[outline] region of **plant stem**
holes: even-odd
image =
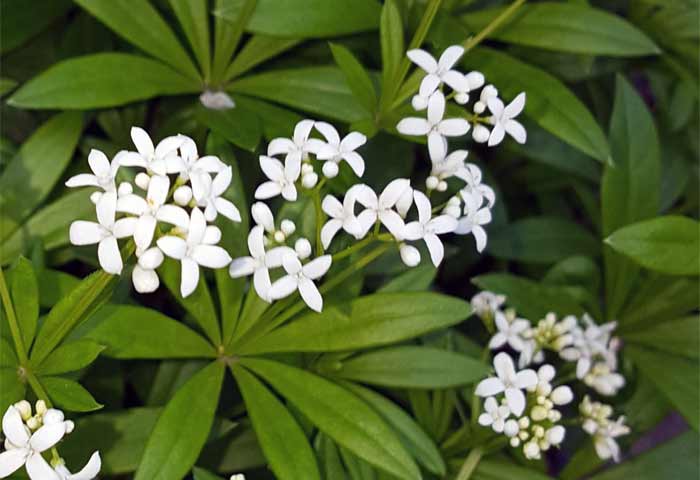
[[[322,256],[324,252],[321,237],[321,232],[324,221],[324,213],[321,204],[320,191],[315,189],[312,196],[316,217],[316,223],[315,227],[316,235],[316,256]]]
[[[470,452],[466,458],[455,480],[469,480],[471,477],[482,457],[484,452],[481,447],[474,447]]]
[[[0,294],[4,308],[6,312],[11,333],[20,362],[20,364],[26,368],[28,365],[28,353],[24,344],[19,326],[5,278],[3,270],[0,267]]]
[[[474,36],[467,39],[463,44],[465,53],[475,47],[512,15],[518,8],[524,4],[526,0],[515,0],[513,3],[496,17],[490,23]]]

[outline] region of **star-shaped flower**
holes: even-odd
[[[504,107],[503,102],[497,97],[488,97],[487,104],[492,114],[488,122],[494,125],[489,138],[488,145],[493,146],[498,145],[503,139],[506,133],[512,136],[518,143],[523,144],[526,140],[526,131],[522,125],[514,119],[521,113],[524,108],[527,95],[523,92],[518,95],[510,104]]]
[[[324,163],[323,170],[325,175],[330,178],[335,177],[338,172],[338,163],[342,160],[346,161],[351,168],[358,177],[362,177],[365,169],[364,160],[355,150],[365,144],[367,140],[366,136],[358,132],[351,132],[341,140],[337,131],[333,126],[325,122],[316,122],[315,127],[325,138],[327,143],[320,147],[316,153],[318,160],[325,160],[334,164],[326,166]]]
[[[284,199],[291,202],[296,201],[297,197],[297,192],[295,184],[300,175],[301,169],[301,160],[295,156],[287,156],[284,164],[278,160],[274,158],[266,156],[260,156],[260,164],[261,168],[269,180],[258,186],[255,192],[255,198],[262,200],[272,198],[281,194]]]
[[[488,378],[480,382],[475,389],[475,394],[479,396],[486,397],[493,396],[504,392],[507,404],[511,412],[518,418],[523,412],[526,405],[526,400],[525,395],[522,390],[537,384],[538,380],[537,374],[534,370],[528,369],[516,372],[514,364],[511,358],[508,354],[501,352],[494,359],[494,366],[497,376]]]
[[[296,254],[285,254],[283,257],[283,266],[287,274],[273,283],[269,291],[270,297],[274,300],[283,298],[298,290],[305,303],[314,311],[321,312],[323,305],[323,299],[314,282],[321,277],[327,272],[331,265],[332,260],[330,255],[324,255],[317,258],[304,265],[302,265]]]
[[[444,247],[438,235],[445,234],[454,231],[457,225],[457,220],[449,215],[440,215],[436,217],[432,217],[432,206],[427,196],[418,190],[414,190],[414,202],[417,208],[419,217],[417,221],[406,224],[404,232],[404,236],[406,240],[416,240],[423,239],[429,251],[433,264],[437,267],[441,262],[444,255]]]
[[[155,147],[150,137],[146,131],[138,127],[132,127],[131,132],[131,137],[138,152],[127,152],[120,156],[120,164],[124,166],[132,166],[141,167],[157,175],[165,175],[169,173],[177,173],[181,167],[182,161],[179,157],[178,150],[185,138],[178,135],[167,137],[159,142]]]
[[[358,215],[358,219],[363,229],[362,236],[364,236],[375,223],[378,219],[396,238],[403,239],[405,225],[400,215],[393,209],[405,193],[411,189],[410,182],[408,179],[395,179],[386,186],[379,196],[367,185],[357,185],[354,193],[356,200],[366,209]]]
[[[232,167],[226,166],[212,179],[210,175],[205,173],[196,175],[192,177],[192,188],[193,194],[198,206],[204,208],[205,217],[209,222],[214,221],[219,213],[231,220],[237,222],[241,221],[240,213],[236,206],[229,200],[221,196],[228,188],[232,180]]]
[[[507,405],[499,405],[497,401],[494,397],[488,397],[484,403],[484,411],[478,418],[479,424],[483,426],[491,426],[494,431],[501,434],[504,430],[505,423],[511,412]]]
[[[324,250],[328,248],[334,237],[341,228],[357,239],[362,238],[363,231],[362,226],[354,213],[355,199],[355,191],[353,186],[346,193],[342,204],[336,198],[331,195],[326,195],[323,200],[322,205],[322,209],[330,218],[323,226],[321,232],[321,238]]]
[[[114,157],[111,163],[103,152],[92,148],[88,156],[88,161],[92,174],[79,174],[72,177],[66,181],[65,186],[70,187],[94,186],[102,188],[106,192],[112,192],[116,191],[115,178],[120,165],[120,157],[124,155],[122,151]]]
[[[500,348],[507,343],[510,347],[519,352],[524,349],[524,342],[521,334],[530,327],[530,321],[519,318],[515,318],[510,322],[505,313],[499,311],[495,313],[495,324],[498,331],[494,334],[489,343],[489,349],[496,349]]]
[[[416,110],[422,110],[426,108],[430,96],[444,83],[457,92],[467,91],[470,86],[463,74],[453,69],[452,68],[462,56],[464,52],[464,48],[454,44],[446,49],[437,60],[429,53],[421,49],[408,50],[407,55],[410,60],[424,70],[427,74],[422,80],[419,89],[419,93],[414,97],[412,102],[413,106]]]

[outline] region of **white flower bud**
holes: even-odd
[[[490,84],[484,87],[481,92],[480,96],[480,100],[485,103],[489,98],[498,96],[498,91],[494,85]]]
[[[510,439],[510,444],[513,448],[517,448],[520,444],[520,440],[518,437],[514,437]]]
[[[189,204],[189,203],[192,198],[192,189],[188,186],[184,185],[177,188],[174,193],[173,196],[175,203],[181,206],[185,206]]]
[[[151,293],[158,289],[159,285],[159,278],[157,274],[154,270],[144,268],[137,264],[132,271],[132,280],[135,290],[140,293]]]
[[[276,243],[284,243],[286,239],[286,237],[284,233],[281,231],[279,230],[274,232],[273,237]]]
[[[294,222],[288,219],[283,219],[280,224],[280,228],[282,232],[283,232],[285,236],[289,236],[293,234],[295,232],[296,228]]]
[[[550,449],[551,445],[546,439],[545,439],[538,441],[538,446],[539,446],[541,451],[546,451]]]
[[[437,186],[437,191],[441,192],[445,192],[447,190],[448,186],[447,182],[443,180],[444,181],[440,181]]]
[[[314,172],[313,166],[309,163],[308,162],[304,162],[301,167],[301,174],[302,176]]]
[[[42,416],[46,413],[48,409],[46,404],[44,400],[38,400],[35,405],[36,414]]]
[[[530,425],[530,419],[527,417],[523,417],[518,420],[519,425],[521,429],[527,429]]]
[[[309,257],[312,249],[309,240],[305,238],[299,238],[295,243],[294,248],[296,252],[300,259],[305,259]]]
[[[413,246],[405,244],[401,244],[400,249],[400,256],[404,264],[409,267],[413,267],[417,266],[420,262],[420,253],[417,248]]]
[[[557,410],[553,409],[549,411],[548,416],[548,420],[555,423],[561,420],[562,416],[560,412]]]
[[[573,400],[573,393],[570,387],[565,385],[557,387],[553,390],[550,397],[552,401],[555,405],[565,405],[569,403]]]
[[[459,197],[455,195],[456,196],[453,196],[448,200],[447,205],[454,206],[458,206],[458,208],[461,204],[461,201]]]
[[[51,409],[47,410],[43,416],[43,420],[44,424],[50,425],[59,423],[64,421],[65,418],[63,412],[57,409]]]
[[[303,187],[307,189],[310,189],[315,187],[318,181],[318,176],[315,172],[311,172],[303,175],[301,181]]]
[[[557,425],[547,430],[545,439],[552,445],[559,445],[564,439],[566,431],[563,426]]]
[[[337,163],[332,161],[326,161],[323,165],[322,170],[325,177],[329,178],[333,178],[337,176],[339,171],[339,168]]]
[[[133,186],[128,182],[123,182],[119,185],[118,190],[118,196],[123,196],[128,195],[133,193]]]
[[[477,101],[474,105],[474,113],[479,114],[483,113],[485,111],[486,107],[485,103],[481,101]]]
[[[147,190],[150,182],[150,176],[143,172],[141,172],[136,175],[135,180],[136,185],[143,190]]]
[[[518,433],[520,429],[517,421],[513,419],[509,419],[511,420],[506,421],[504,427],[504,434],[509,437],[515,437]]]
[[[468,103],[469,99],[470,98],[468,93],[462,92],[460,92],[456,94],[454,98],[457,103],[461,105]]]
[[[521,430],[518,435],[518,438],[523,441],[526,441],[530,436],[528,432],[527,431]]]
[[[420,111],[424,110],[427,108],[428,104],[428,99],[419,95],[415,95],[412,99],[412,105],[415,110]]]
[[[540,449],[538,444],[534,441],[530,441],[525,444],[523,448],[523,453],[527,459],[536,459],[540,457]]]
[[[14,404],[14,406],[19,412],[22,419],[26,421],[32,416],[32,412],[31,405],[27,400],[22,400]]]
[[[103,194],[103,192],[93,192],[90,196],[90,200],[93,204],[97,205]]]
[[[538,422],[543,420],[547,418],[548,412],[548,410],[542,406],[538,405],[534,407],[533,407],[530,413],[530,417],[531,417],[533,421]]]
[[[73,432],[75,427],[75,425],[73,421],[69,420],[65,422],[66,432],[66,434],[69,434]]]
[[[439,180],[437,177],[430,175],[426,180],[426,188],[429,190],[433,190],[437,188],[439,184]]]
[[[41,423],[37,417],[30,417],[27,421],[26,419],[26,424],[29,429],[34,430],[38,429],[41,425]]]
[[[469,86],[469,89],[472,90],[477,89],[484,85],[485,81],[485,78],[482,72],[477,71],[473,71],[466,74],[465,78]]]

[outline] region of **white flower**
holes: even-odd
[[[190,138],[184,135],[178,135],[182,140],[182,144],[180,145],[181,163],[180,167],[178,171],[182,179],[186,180],[194,176],[201,174],[216,174],[223,170],[226,166],[217,156],[209,155],[199,157],[196,143]]]
[[[285,163],[290,162],[293,164],[300,164],[302,159],[309,153],[315,153],[324,142],[317,139],[308,139],[315,122],[309,119],[305,119],[297,123],[295,127],[292,139],[284,138],[277,138],[272,140],[268,145],[267,156],[273,156],[281,154],[286,154]]]
[[[324,250],[328,248],[332,240],[341,228],[351,235],[358,239],[362,237],[363,229],[358,219],[354,214],[355,198],[355,194],[358,189],[352,186],[346,193],[342,205],[336,198],[331,195],[326,195],[323,200],[322,205],[322,209],[330,218],[323,226],[321,232],[321,239]]]
[[[235,474],[230,477],[230,480],[245,480],[245,478],[244,474],[242,474],[238,473],[240,474]]]
[[[463,105],[467,103],[470,97],[468,93],[479,88],[485,84],[485,76],[480,72],[476,71],[472,71],[465,75],[464,76],[464,82],[460,82],[456,85],[452,87],[455,92],[455,101],[459,104]]]
[[[615,421],[609,422],[598,427],[593,435],[594,446],[597,454],[601,459],[606,460],[611,458],[616,462],[620,462],[620,448],[615,438],[626,435],[630,433],[629,427],[624,424],[626,418],[622,416]]]
[[[460,218],[454,233],[462,235],[472,233],[475,239],[478,252],[482,252],[487,243],[487,235],[483,226],[491,222],[492,218],[491,212],[488,207],[480,208],[473,197],[465,197],[465,202],[464,217]]]
[[[442,215],[432,218],[432,206],[427,196],[421,192],[416,190],[414,193],[414,202],[417,208],[419,217],[418,221],[410,222],[405,226],[404,237],[408,240],[414,240],[423,239],[429,251],[433,264],[437,267],[442,261],[444,254],[444,246],[437,235],[453,232],[457,225],[457,220],[448,215]]]
[[[167,176],[155,175],[150,180],[147,191],[146,200],[135,194],[126,195],[118,199],[117,206],[117,211],[130,213],[139,217],[134,233],[134,239],[137,247],[143,250],[147,249],[151,244],[158,220],[169,223],[186,230],[189,222],[189,218],[186,211],[179,206],[165,204],[171,182]]]
[[[583,378],[584,383],[595,390],[601,395],[610,396],[615,395],[625,384],[625,379],[622,375],[611,370],[611,369],[607,364],[599,362],[595,364]]]
[[[523,144],[526,140],[526,132],[523,126],[515,119],[522,111],[525,105],[526,95],[523,91],[509,105],[504,107],[503,102],[495,96],[488,98],[487,104],[493,115],[489,118],[489,122],[494,126],[489,138],[488,145],[493,146],[498,145],[503,139],[506,133],[510,134],[517,142]]]
[[[199,265],[211,268],[221,268],[227,266],[231,261],[229,254],[222,248],[213,244],[220,238],[220,231],[214,227],[207,227],[204,215],[196,206],[191,213],[186,240],[182,238],[168,235],[160,238],[157,242],[158,247],[162,250],[164,254],[181,262],[181,285],[180,290],[183,298],[188,296],[196,289],[199,279]]]
[[[453,69],[452,68],[462,56],[464,52],[464,48],[458,45],[454,45],[447,48],[441,55],[437,61],[432,55],[421,49],[408,50],[407,55],[411,61],[425,71],[428,74],[422,79],[418,94],[414,97],[412,102],[413,106],[416,110],[422,110],[426,108],[429,98],[439,87],[442,83],[446,83],[451,88],[456,91],[467,91],[469,87],[467,80],[463,74]]]
[[[358,215],[358,219],[363,228],[363,232],[361,236],[364,236],[375,223],[378,219],[396,238],[402,239],[405,226],[400,214],[393,210],[405,192],[411,191],[410,181],[407,179],[395,179],[389,183],[378,197],[374,191],[367,185],[358,185],[355,191],[355,197],[358,202],[366,208]]]
[[[503,295],[498,295],[489,291],[482,291],[475,295],[471,300],[471,306],[475,314],[481,317],[493,317],[505,302],[507,298]]]
[[[529,321],[521,318],[514,318],[510,322],[507,315],[499,311],[495,311],[495,325],[498,330],[491,339],[489,343],[489,349],[496,349],[500,348],[507,343],[510,347],[519,352],[524,348],[524,344],[522,336],[523,332],[530,327]]]
[[[616,351],[617,343],[611,344],[611,333],[616,327],[616,322],[611,322],[598,326],[588,314],[584,314],[582,320],[586,325],[585,330],[579,326],[574,326],[570,329],[571,339],[570,344],[559,352],[561,357],[568,361],[577,361],[576,372],[577,378],[583,379],[591,369],[594,359],[598,356],[603,358],[613,371],[617,368]]]
[[[283,298],[298,290],[302,298],[309,307],[314,311],[321,312],[323,305],[323,300],[321,295],[313,281],[321,277],[327,272],[331,265],[331,255],[323,255],[302,266],[296,254],[285,254],[283,257],[283,267],[288,274],[275,281],[272,285],[269,292],[270,296],[273,300]]]
[[[219,213],[231,220],[237,222],[241,221],[240,213],[236,206],[229,200],[221,196],[228,188],[232,179],[232,168],[229,165],[220,171],[213,179],[206,173],[197,175],[192,177],[192,188],[194,197],[197,202],[198,206],[204,208],[205,217],[207,221],[214,221]]]
[[[504,431],[505,423],[510,415],[510,409],[505,405],[499,405],[497,401],[494,397],[488,397],[484,403],[484,408],[485,412],[480,415],[478,419],[479,424],[483,426],[491,426],[494,431],[501,434]]]
[[[456,150],[442,159],[434,159],[432,162],[431,176],[435,177],[440,180],[445,180],[454,176],[461,178],[465,178],[467,174],[466,170],[465,161],[468,155],[468,151],[464,150]]]
[[[358,177],[362,177],[365,167],[364,160],[355,150],[366,143],[367,139],[366,136],[358,132],[351,132],[341,140],[336,129],[331,125],[325,122],[315,122],[315,127],[325,138],[327,143],[320,147],[316,153],[317,159],[335,163],[335,168],[331,168],[331,174],[334,170],[337,175],[337,165],[341,160],[345,160]],[[324,164],[324,173],[326,173],[326,167]],[[325,175],[331,177],[336,175]]]
[[[138,260],[132,272],[132,281],[137,292],[142,293],[150,293],[155,291],[160,286],[159,278],[155,270],[162,264],[164,257],[162,251],[157,247],[151,247],[143,252],[137,251]]]
[[[478,166],[470,163],[466,163],[464,168],[457,171],[456,175],[466,183],[466,184],[459,193],[462,199],[466,202],[470,202],[471,205],[481,206],[486,199],[487,208],[492,208],[495,203],[495,193],[491,187],[482,183],[482,173]]]
[[[199,97],[201,103],[204,107],[215,110],[226,110],[235,107],[235,103],[231,97],[224,91],[214,91],[207,89]]]
[[[107,273],[120,275],[123,267],[123,263],[117,240],[132,235],[137,227],[137,219],[132,217],[115,220],[117,201],[116,193],[109,192],[102,195],[96,206],[96,211],[98,223],[87,221],[75,221],[71,224],[69,235],[72,245],[85,245],[98,244],[98,257],[100,265]]]
[[[123,152],[121,152],[114,157],[111,163],[103,152],[92,148],[88,156],[88,163],[93,174],[79,174],[72,177],[66,181],[65,186],[70,187],[93,186],[102,188],[106,192],[114,192],[116,189],[115,182],[115,178],[120,165],[119,159]]]
[[[282,266],[282,260],[285,253],[289,254],[293,254],[294,250],[285,246],[276,247],[267,252],[265,251],[264,238],[264,228],[261,224],[252,228],[248,236],[248,248],[251,256],[237,258],[232,261],[229,267],[229,273],[231,277],[236,278],[253,274],[253,285],[259,297],[264,300],[270,302],[270,294],[271,281],[269,273],[269,268],[276,268]]]
[[[40,427],[32,434],[29,429],[23,422],[19,411],[16,407],[11,405],[5,413],[2,420],[2,429],[6,440],[5,444],[6,450],[0,454],[0,478],[6,478],[24,465],[30,480],[61,480],[58,475],[42,456],[41,453],[56,445],[67,432],[67,422],[51,422]]]
[[[445,158],[447,150],[447,142],[445,137],[449,137],[465,135],[471,126],[468,121],[462,118],[455,118],[443,119],[445,111],[445,98],[441,91],[435,91],[430,97],[428,101],[427,114],[427,118],[409,117],[401,120],[396,127],[400,134],[415,136],[428,135],[428,147],[430,158],[434,161]]]
[[[296,156],[287,155],[284,165],[278,160],[274,158],[266,156],[260,156],[260,165],[262,170],[269,179],[269,181],[263,183],[257,187],[255,194],[255,199],[268,199],[281,194],[286,201],[296,201],[297,197],[297,191],[295,185],[296,180],[299,178],[301,169],[301,160]]]
[[[507,404],[513,414],[518,418],[523,412],[526,405],[526,399],[522,390],[536,384],[538,380],[537,375],[533,370],[529,369],[516,372],[512,359],[508,354],[501,352],[494,359],[494,366],[497,376],[488,378],[480,382],[476,387],[475,394],[483,397],[492,396],[504,392]]]
[[[73,474],[68,470],[63,462],[59,463],[55,468],[55,471],[61,480],[93,480],[98,474],[101,468],[101,459],[98,451],[93,453],[88,462],[79,472]]]
[[[123,166],[134,166],[143,168],[158,175],[165,175],[169,173],[177,173],[182,165],[182,160],[178,155],[177,151],[184,140],[184,136],[170,136],[162,140],[154,147],[152,140],[146,131],[138,127],[132,127],[131,132],[131,139],[139,152],[126,152],[120,156],[119,162]]]

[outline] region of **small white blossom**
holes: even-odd
[[[355,191],[355,198],[366,209],[358,215],[358,219],[363,228],[363,232],[361,236],[364,236],[375,223],[378,219],[389,231],[393,235],[397,238],[402,239],[405,226],[401,215],[393,209],[399,202],[402,196],[409,191],[412,200],[412,191],[409,179],[395,179],[386,186],[379,196],[367,185],[358,185]]]
[[[491,212],[488,207],[481,208],[475,197],[468,196],[464,198],[465,203],[464,214],[466,215],[460,218],[454,233],[462,235],[471,233],[475,238],[477,250],[479,252],[483,251],[487,243],[487,235],[483,226],[491,222],[492,218]]]
[[[493,318],[504,304],[506,300],[505,295],[498,295],[489,291],[482,291],[472,297],[471,304],[472,309],[477,316],[484,318]]]
[[[315,122],[312,120],[306,119],[299,122],[295,127],[292,139],[284,138],[274,138],[268,145],[267,155],[271,157],[281,154],[286,154],[285,164],[288,162],[293,165],[300,164],[302,159],[306,157],[308,153],[316,153],[319,148],[323,145],[323,142],[317,139],[308,139]]]
[[[336,198],[331,195],[326,195],[322,202],[322,210],[330,217],[327,222],[323,225],[321,232],[321,239],[324,250],[328,249],[333,239],[341,228],[349,234],[353,236],[357,239],[362,238],[363,230],[362,225],[354,213],[355,201],[355,193],[359,190],[355,187],[351,187],[346,193],[342,204]]]
[[[181,169],[182,161],[178,154],[178,149],[184,140],[184,136],[173,136],[167,137],[159,142],[155,147],[150,137],[146,131],[138,127],[132,127],[131,132],[131,137],[138,152],[126,152],[120,156],[119,162],[123,166],[131,166],[144,168],[149,172],[158,175],[165,175],[169,173],[176,173]]]
[[[510,316],[506,313],[495,311],[495,324],[497,331],[491,339],[489,343],[489,349],[496,349],[500,348],[507,343],[510,347],[519,352],[524,348],[524,342],[522,337],[522,333],[531,326],[528,320],[520,318],[515,318],[514,312]]]
[[[301,160],[296,156],[289,156],[288,154],[284,164],[278,160],[274,158],[266,156],[260,156],[260,164],[261,168],[269,180],[258,186],[255,193],[255,198],[262,200],[272,198],[281,194],[284,199],[291,202],[296,201],[297,197],[297,192],[295,184],[300,175],[301,167]]]
[[[315,122],[315,127],[325,138],[327,143],[320,147],[316,153],[317,159],[327,161],[323,168],[324,173],[328,177],[334,177],[333,172],[337,175],[338,170],[337,165],[342,160],[346,161],[351,168],[358,177],[362,177],[364,173],[365,167],[364,160],[355,150],[365,144],[367,140],[366,136],[358,132],[351,132],[341,140],[335,127],[325,122]],[[335,165],[330,170],[331,176],[326,173],[326,166],[329,162]]]
[[[420,263],[421,257],[419,250],[414,246],[403,243],[399,246],[400,258],[404,264],[409,267],[415,267]]]
[[[103,152],[92,148],[88,156],[88,161],[92,174],[79,174],[72,177],[64,184],[68,187],[72,187],[93,186],[102,188],[106,192],[114,192],[116,189],[115,184],[115,180],[120,164],[120,160],[121,152],[114,157],[111,163]]]
[[[421,192],[416,190],[414,193],[414,202],[418,211],[418,220],[405,225],[404,236],[407,240],[416,240],[423,239],[429,251],[433,264],[437,267],[441,263],[444,256],[444,247],[438,236],[439,235],[449,233],[455,230],[457,222],[454,218],[448,215],[441,215],[436,217],[432,217],[432,206],[427,196]]]
[[[421,49],[408,50],[407,55],[411,61],[425,71],[428,74],[422,79],[418,94],[412,100],[413,107],[417,110],[424,110],[428,104],[429,98],[443,83],[448,85],[454,90],[458,92],[465,92],[469,90],[469,83],[463,74],[453,69],[452,68],[462,56],[465,48],[455,45],[447,48],[437,60],[429,53]]]
[[[510,409],[505,405],[499,405],[497,401],[494,397],[488,397],[484,403],[484,408],[485,412],[480,415],[478,419],[479,424],[483,426],[491,426],[494,431],[501,434],[504,430],[506,421],[510,415]]]
[[[182,141],[180,148],[181,161],[175,173],[179,173],[179,177],[183,180],[187,180],[198,175],[205,174],[216,174],[223,170],[227,166],[219,158],[213,155],[199,156],[196,144],[192,139],[184,135],[177,135]],[[178,160],[171,160],[175,163]]]
[[[314,311],[321,312],[323,305],[323,299],[314,282],[321,277],[327,272],[331,265],[332,260],[330,255],[324,255],[315,259],[304,265],[302,265],[295,252],[294,254],[285,254],[283,257],[283,266],[287,274],[273,283],[269,291],[270,297],[274,300],[283,298],[298,290],[305,303]]]
[[[629,427],[625,425],[625,417],[621,416],[616,420],[611,420],[612,408],[608,405],[597,402],[591,402],[589,397],[586,396],[579,407],[584,419],[583,424],[583,428],[588,434],[592,436],[597,455],[603,460],[612,459],[616,462],[620,461],[621,450],[615,438],[626,435],[630,433]]]
[[[463,105],[469,101],[470,97],[469,93],[472,91],[482,87],[485,82],[485,77],[481,72],[473,71],[464,75],[464,82],[461,82],[452,87],[455,92],[455,100],[458,104]]]
[[[504,107],[503,101],[496,97],[490,97],[487,102],[489,109],[492,113],[489,122],[494,126],[489,138],[488,145],[493,146],[498,145],[503,139],[506,133],[512,136],[518,143],[523,144],[526,140],[526,132],[523,126],[515,119],[522,111],[525,105],[526,96],[524,92],[518,95],[510,104]]]
[[[204,208],[205,219],[210,222],[215,220],[218,214],[220,214],[235,222],[240,222],[241,218],[240,213],[235,205],[230,201],[222,196],[224,192],[228,189],[232,179],[232,168],[228,166],[220,171],[213,179],[207,174],[199,174],[192,178],[192,188],[193,194],[198,206]]]
[[[508,354],[501,352],[494,359],[494,367],[497,376],[488,378],[480,382],[475,389],[475,394],[484,397],[492,396],[504,392],[507,404],[511,412],[516,416],[520,416],[524,410],[526,405],[526,401],[525,396],[522,390],[536,384],[538,380],[535,371],[529,369],[516,372],[515,367],[511,358]]]

